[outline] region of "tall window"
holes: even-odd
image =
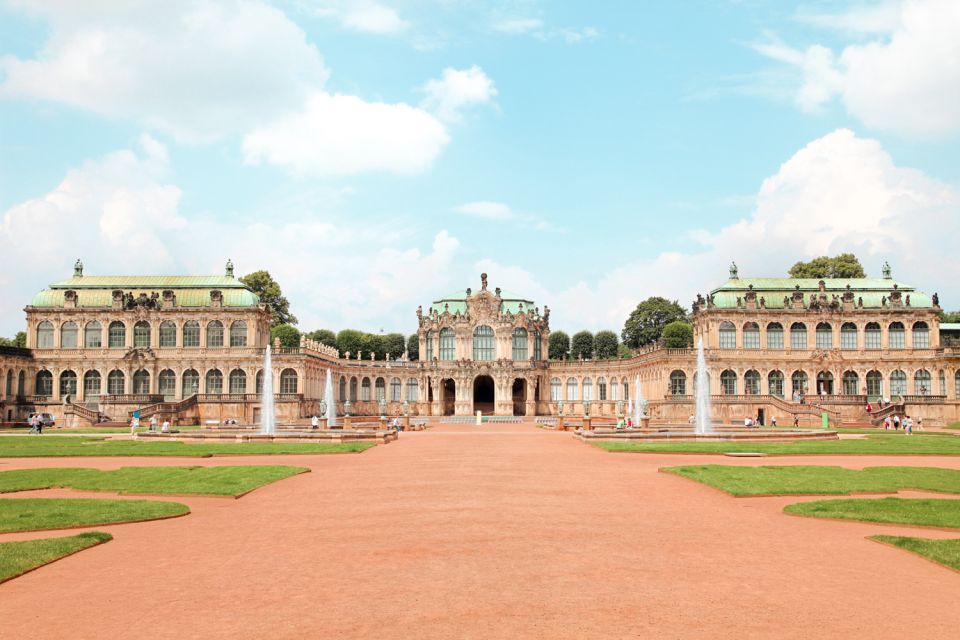
[[[685,372],[678,370],[673,370],[670,375],[670,394],[676,396],[686,395],[686,382],[687,378]]]
[[[171,348],[176,347],[176,339],[177,329],[175,323],[171,321],[165,321],[161,323],[159,330],[159,346],[165,348]]]
[[[960,400],[960,370],[956,370],[954,378],[955,378],[955,398]]]
[[[588,377],[584,379],[582,384],[583,388],[583,401],[593,401],[593,396],[592,392],[593,388],[593,383],[591,378]]]
[[[5,392],[5,396],[9,398],[9,397],[13,396],[13,371],[8,369],[6,376]]]
[[[624,398],[625,400],[630,398],[630,394],[629,383],[625,377],[622,381],[623,391]]]
[[[41,349],[54,347],[54,328],[52,323],[48,321],[43,321],[37,325],[37,348]]]
[[[736,349],[736,329],[734,324],[730,322],[725,321],[721,323],[719,330],[719,345],[721,349]]]
[[[230,347],[243,347],[247,345],[247,327],[245,321],[239,320],[232,323],[230,329]]]
[[[473,361],[489,361],[494,359],[494,332],[492,328],[486,325],[480,325],[475,328],[473,336]]]
[[[807,329],[804,323],[797,322],[791,325],[790,333],[791,349],[798,350],[807,349]]]
[[[386,388],[385,379],[379,376],[375,381],[375,398],[378,402],[386,399]]]
[[[76,322],[68,321],[61,326],[61,334],[60,347],[66,349],[75,349],[78,345],[78,328]]]
[[[207,323],[207,334],[206,347],[224,347],[224,325],[218,319]]]
[[[433,333],[432,331],[428,331],[425,338],[426,348],[426,362],[432,362],[434,355]]]
[[[142,369],[135,372],[133,376],[133,394],[140,395],[146,395],[150,393],[150,373]]]
[[[725,395],[737,395],[737,374],[731,370],[726,370],[721,373],[721,392]]]
[[[841,349],[848,350],[855,350],[858,348],[857,329],[856,325],[852,323],[844,323],[841,328]]]
[[[929,348],[929,329],[927,323],[923,322],[916,322],[913,326],[913,348],[918,349],[924,348]]]
[[[819,323],[816,328],[816,349],[829,349],[833,347],[832,336],[832,326],[828,323]]]
[[[298,375],[296,371],[290,367],[281,371],[280,382],[280,393],[285,394],[296,394],[298,391]]]
[[[200,347],[200,324],[196,321],[188,321],[184,323],[182,331],[182,347]]]
[[[400,378],[396,377],[391,379],[390,388],[390,402],[399,402],[401,399],[401,391],[402,387]]]
[[[212,369],[207,372],[205,379],[205,394],[219,394],[223,393],[223,377],[221,372],[217,369]]]
[[[802,371],[795,371],[792,375],[791,379],[792,387],[792,393],[798,395],[806,394],[808,387],[808,377],[806,373]]]
[[[234,369],[229,376],[229,394],[246,394],[246,373],[241,369]]]
[[[559,378],[553,377],[550,382],[550,401],[555,402],[561,400],[561,382]],[[960,371],[958,371],[957,383],[958,392],[960,392]]]
[[[867,394],[870,399],[879,398],[883,396],[883,383],[882,374],[878,371],[874,370],[867,373],[866,378]]]
[[[89,401],[98,399],[101,393],[101,385],[102,381],[100,373],[95,370],[89,370],[84,375],[84,399]]]
[[[828,372],[820,372],[817,377],[817,390],[819,394],[828,395],[833,395],[834,391],[834,378],[832,373]]]
[[[767,349],[783,349],[784,345],[784,334],[782,325],[779,323],[769,323],[767,329]]]
[[[125,374],[119,370],[114,370],[109,372],[107,380],[107,393],[110,395],[121,395],[125,393]]]
[[[371,401],[371,379],[364,377],[361,382],[361,393],[360,397],[361,401]]]
[[[512,336],[512,360],[526,360],[528,357],[528,332],[524,329],[519,327],[514,329]]]
[[[907,389],[907,376],[903,371],[897,370],[890,374],[890,390],[891,396],[901,396],[906,395]]]
[[[182,373],[182,396],[185,398],[199,393],[199,375],[197,371],[193,369],[188,369]]]
[[[914,391],[916,395],[926,396],[931,394],[931,387],[932,381],[931,374],[926,369],[920,369],[915,373],[914,386]]]
[[[95,321],[87,323],[84,330],[84,344],[86,348],[100,348],[102,345],[102,328],[99,322]]]
[[[770,395],[782,398],[784,393],[784,374],[780,371],[777,370],[769,372],[768,376],[768,387]]]
[[[341,377],[339,381],[339,394],[340,402],[347,402],[347,381],[345,377]]]
[[[406,388],[406,400],[409,402],[415,402],[419,400],[419,385],[417,379],[413,378],[408,378]]]
[[[744,375],[744,393],[754,395],[759,395],[760,391],[760,374],[755,370],[749,370]]]
[[[124,348],[125,346],[126,329],[124,323],[119,321],[110,322],[108,329],[108,344],[109,348]]]
[[[899,322],[894,322],[889,325],[888,336],[888,344],[890,349],[901,349],[905,348],[905,329],[903,324]]]
[[[165,401],[169,401],[174,399],[176,395],[176,374],[171,369],[163,369],[158,375],[158,394],[162,395]]]
[[[605,401],[608,399],[607,388],[607,383],[605,377],[599,377],[597,382],[598,390],[598,399],[601,401]]]
[[[358,381],[355,376],[350,379],[349,388],[349,398],[351,402],[357,402],[357,389]]]
[[[39,396],[51,396],[53,393],[53,376],[51,372],[43,370],[36,373],[35,386],[35,394]]]
[[[137,348],[146,348],[150,347],[151,337],[151,326],[145,321],[139,321],[134,325],[133,345]]]
[[[534,360],[539,362],[542,358],[542,353],[541,334],[538,332],[534,332]]]
[[[452,361],[456,358],[455,339],[455,334],[453,328],[445,328],[440,330],[439,339],[439,359],[443,361]]]
[[[255,378],[255,394],[259,395],[262,394],[263,388],[263,370],[261,369],[256,372]]]
[[[947,397],[947,393],[946,378],[945,372],[942,368],[938,373],[939,383],[939,395],[943,395],[945,399]]]
[[[66,370],[61,373],[60,378],[60,391],[61,399],[68,395],[72,396],[76,396],[77,390],[77,377],[76,373],[70,370]]]
[[[617,378],[613,377],[610,382],[610,398],[613,402],[619,400],[619,384]]]
[[[577,379],[570,377],[572,378],[568,378],[566,385],[566,399],[569,401],[574,401],[578,400],[578,388]]]
[[[760,332],[758,324],[753,322],[749,322],[744,325],[743,332],[743,349],[760,349]]]
[[[859,391],[859,378],[857,373],[853,371],[845,371],[842,379],[843,391],[843,395],[858,395]]]
[[[878,323],[870,322],[865,327],[865,338],[864,345],[866,349],[877,350],[881,349],[881,328]]]

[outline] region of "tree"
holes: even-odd
[[[940,312],[940,319],[942,323],[960,323],[960,311],[955,311],[951,312]],[[18,339],[21,334],[18,333]]]
[[[573,335],[571,342],[571,357],[575,358],[592,359],[593,357],[594,339],[593,335],[589,331],[583,330]]]
[[[693,346],[693,327],[689,322],[678,320],[668,324],[663,328],[662,337],[665,347],[670,348],[687,348]]]
[[[16,333],[15,338],[9,339],[0,337],[0,346],[4,346],[26,348],[26,332],[21,331]]]
[[[335,332],[325,329],[320,329],[305,334],[308,339],[315,341],[334,348],[337,348],[337,338]]]
[[[337,335],[337,346],[341,353],[343,355],[349,352],[353,358],[357,353],[363,346],[363,333],[357,330],[343,329]]]
[[[378,334],[364,333],[361,342],[361,348],[363,351],[363,357],[369,359],[372,352],[378,360],[384,360],[386,351],[385,344],[385,337]]]
[[[564,331],[555,331],[550,334],[548,341],[548,357],[552,360],[561,360],[565,358],[570,349],[570,338]]]
[[[409,336],[407,340],[407,345],[408,359],[411,361],[419,361],[419,335],[415,333]]]
[[[385,353],[389,355],[392,360],[402,356],[406,348],[406,339],[401,333],[390,333],[383,337],[384,347]]]
[[[832,258],[827,256],[820,256],[808,262],[799,261],[793,265],[789,271],[790,278],[811,278],[815,279],[828,278],[865,278],[865,272],[858,258],[853,253],[843,253]]]
[[[300,337],[300,333],[296,328],[289,324],[281,324],[271,328],[271,341],[275,341],[279,338],[282,347],[292,348],[299,346]]]
[[[629,347],[622,343],[619,343],[617,351],[617,357],[623,359],[632,357],[633,351]]]
[[[631,348],[636,348],[654,342],[660,338],[664,327],[671,322],[686,319],[686,311],[675,301],[669,301],[663,297],[655,296],[649,298],[638,304],[627,320],[621,335],[624,344]]]
[[[269,304],[273,317],[272,326],[283,324],[297,324],[297,319],[289,310],[289,302],[282,294],[280,285],[270,275],[267,270],[259,270],[238,279],[257,294],[261,301]]]
[[[594,337],[594,357],[597,359],[609,359],[616,358],[618,352],[619,340],[615,332],[607,330],[603,330],[598,332]]]

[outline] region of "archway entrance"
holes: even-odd
[[[483,375],[478,377],[474,380],[473,389],[473,412],[480,411],[485,415],[492,415],[495,410],[495,399],[494,380],[489,376]]]
[[[443,415],[448,416],[452,416],[455,414],[456,384],[453,379],[446,379],[442,381],[442,399]]]
[[[526,409],[527,389],[526,380],[522,379],[514,379],[512,387],[513,415],[516,416],[526,416]]]

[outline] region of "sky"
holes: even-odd
[[[23,307],[47,284],[70,277],[75,259],[83,259],[86,274],[221,274],[229,257],[240,275],[265,268],[279,281],[303,330],[415,331],[415,308],[452,292],[479,287],[481,271],[494,286],[550,306],[553,330],[620,330],[629,312],[648,295],[688,301],[724,282],[732,260],[743,277],[783,277],[794,261],[852,251],[874,277],[888,260],[895,278],[939,296],[945,309],[960,309],[960,280],[955,260],[960,213],[960,1],[762,2],[754,0],[549,2],[545,0],[164,0],[0,0],[0,335],[11,336],[26,325]]]

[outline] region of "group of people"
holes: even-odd
[[[131,429],[131,435],[135,435],[140,426],[140,420],[139,416],[133,416],[130,423]],[[156,416],[151,416],[148,425],[148,432],[157,432],[158,421]],[[170,433],[170,421],[164,420],[160,427],[160,432],[165,433]]]
[[[873,403],[868,401],[866,407],[866,411],[869,415],[875,409],[880,410],[890,405],[890,398],[878,398],[875,408]]]
[[[890,430],[891,426],[895,430],[903,429],[907,434],[912,434],[915,425],[918,431],[923,431],[923,418],[918,416],[915,423],[911,416],[905,414],[902,419],[898,414],[891,416],[887,416],[884,420],[884,426],[886,430]]]
[[[633,417],[628,416],[624,417],[620,417],[616,424],[616,429],[621,430],[625,428],[633,429],[634,425],[632,418]]]
[[[30,415],[28,419],[28,424],[30,428],[28,433],[35,433],[42,434],[43,422],[42,416],[38,413]]]

